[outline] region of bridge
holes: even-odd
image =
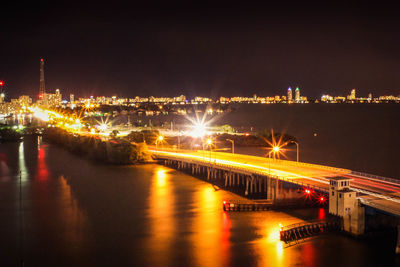
[[[151,153],[158,159],[163,161],[167,165],[182,170],[186,170],[195,175],[199,174],[204,176],[207,180],[218,179],[223,182],[223,186],[243,189],[243,194],[249,197],[254,196],[263,196],[267,199],[279,200],[280,185],[295,186],[302,188],[308,193],[312,192],[321,196],[321,200],[325,200],[329,197],[330,204],[333,186],[331,180],[334,184],[336,179],[342,181],[351,180],[351,184],[339,189],[340,193],[353,192],[359,206],[372,208],[396,217],[400,217],[400,180],[372,175],[341,168],[284,160],[267,158],[248,155],[200,150],[195,151],[191,150],[163,149],[150,146]],[[342,213],[347,212],[351,221],[364,216],[358,214],[351,216],[349,212],[350,208],[344,208]],[[285,195],[290,194],[290,190]]]

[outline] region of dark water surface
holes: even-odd
[[[299,210],[286,213],[273,211],[249,213],[224,213],[221,206],[223,199],[239,198],[226,191],[215,191],[208,183],[159,165],[121,166],[101,165],[72,154],[59,147],[43,143],[39,138],[17,143],[0,143],[0,266],[18,266],[20,259],[24,260],[25,266],[393,266],[397,263],[394,251],[394,240],[378,239],[372,243],[338,235],[324,235],[287,248],[279,239],[279,225],[286,225],[307,219],[324,217],[324,209]],[[22,203],[20,199],[20,181],[22,192]]]

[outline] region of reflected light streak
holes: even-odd
[[[325,219],[325,212],[324,208],[319,208],[318,216],[318,220],[319,218],[320,220]]]
[[[20,142],[19,147],[18,153],[19,163],[19,168],[21,176],[21,180],[22,182],[26,182],[28,179],[28,171],[26,165],[26,163],[24,155],[24,142]]]
[[[60,189],[58,201],[60,201],[63,208],[58,210],[61,220],[63,221],[62,228],[59,233],[63,238],[66,241],[71,244],[76,244],[81,242],[86,239],[87,233],[87,218],[85,214],[79,207],[77,199],[73,196],[71,188],[64,176],[59,177],[61,191]]]
[[[222,200],[218,197],[214,189],[208,185],[204,185],[195,195],[195,202],[198,206],[198,209],[193,220],[193,245],[194,243],[193,252],[197,265],[202,266],[229,266],[230,240],[229,241],[230,231],[230,223],[228,215],[224,212],[221,212],[221,206]]]
[[[0,181],[3,182],[7,181],[11,179],[10,174],[10,169],[7,164],[7,158],[6,154],[0,153],[0,176],[1,180]]]
[[[152,260],[160,261],[154,265],[168,265],[169,254],[173,240],[172,238],[175,234],[175,222],[173,206],[174,208],[174,195],[172,191],[172,186],[170,182],[170,176],[167,171],[167,169],[161,166],[157,166],[153,178],[153,182],[150,191],[149,201],[150,203],[149,207],[150,227],[150,237],[148,246],[155,249],[158,256]]]
[[[37,177],[39,181],[44,181],[48,180],[49,172],[48,173],[48,168],[46,162],[46,154],[45,150],[46,146],[41,144],[41,140],[38,136],[38,156],[37,173]]]

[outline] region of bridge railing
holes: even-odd
[[[283,165],[298,166],[303,166],[318,169],[331,171],[341,173],[349,173],[352,171],[348,169],[334,167],[315,164],[302,162],[291,161],[287,160],[275,159],[261,157],[263,160],[281,164]],[[221,155],[225,154],[228,155],[232,155],[231,153],[210,151],[204,150],[187,150],[173,148],[161,147],[157,147],[152,146],[151,149],[155,150],[168,152],[185,153],[191,153],[196,152],[201,153],[201,152],[214,154],[217,153]],[[248,157],[252,157],[260,159],[260,157],[251,155],[239,154],[240,155]]]
[[[351,174],[359,176],[364,177],[381,181],[384,181],[396,184],[400,184],[400,180],[398,179],[384,177],[370,174],[355,171],[351,171]]]
[[[281,227],[280,230],[281,231],[285,231],[294,228],[302,226],[315,224],[320,223],[326,223],[326,220],[325,220],[318,219],[314,220],[303,222],[293,224]]]
[[[385,212],[394,214],[398,216],[400,216],[400,210],[392,208],[387,205],[380,204],[373,201],[368,200],[361,198],[360,197],[360,202],[365,205],[372,207]]]

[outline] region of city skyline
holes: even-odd
[[[255,94],[251,97],[243,95],[235,96],[221,96],[213,97],[201,95],[189,96],[188,103],[217,102],[223,103],[228,102],[242,102],[265,103],[309,103],[309,101],[317,103],[321,100],[321,102],[329,102],[334,103],[351,102],[364,102],[395,101],[399,101],[400,96],[388,95],[379,96],[375,98],[372,97],[372,92],[370,91],[366,97],[356,97],[356,88],[352,88],[349,95],[340,95],[322,94],[319,98],[309,99],[305,96],[301,95],[300,88],[296,85],[293,98],[293,89],[289,86],[287,90],[287,95],[282,95],[276,94],[272,96],[258,96]],[[39,90],[36,97],[31,95],[33,99],[37,99],[39,105],[48,101],[47,97],[57,99],[56,103],[61,103],[62,101],[69,102],[65,99],[62,99],[59,88],[55,89],[56,94],[46,93],[45,87],[44,68],[45,61],[42,57],[40,60],[40,81]],[[176,97],[172,98],[170,95],[158,96],[150,96],[152,95],[141,96],[135,95],[135,100],[131,100],[132,96],[119,96],[118,98],[130,99],[125,102],[160,102],[155,99],[167,100],[166,102],[173,102]],[[3,89],[6,87],[6,83],[2,80],[0,80],[0,94],[1,92],[0,104],[6,102],[6,91]],[[104,98],[107,96],[92,96],[84,96],[79,98],[83,104],[86,100],[81,100],[89,97],[89,101],[94,97],[100,97]],[[75,94],[70,91],[70,103],[74,103],[73,99]],[[185,93],[181,93],[180,97],[184,97],[186,101]],[[23,99],[30,96],[28,95],[22,94]],[[117,95],[116,94],[111,97],[116,99]],[[146,100],[136,100],[142,98]],[[205,101],[201,100],[196,99],[205,99]],[[15,99],[11,99],[12,103]]]

